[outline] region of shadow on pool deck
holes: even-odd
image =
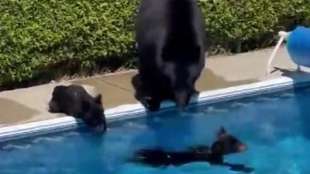
[[[122,104],[135,103],[137,102],[134,96],[134,89],[131,83],[131,80],[136,74],[135,70],[127,73],[115,76],[97,77],[86,79],[79,80],[72,82],[75,84],[85,84],[97,87],[98,91],[103,95],[103,102],[104,106],[108,108]],[[245,84],[255,82],[259,80],[252,79],[235,81],[227,81],[222,77],[217,75],[210,70],[206,68],[202,73],[196,85],[197,89],[201,91],[216,89],[233,86]]]
[[[257,79],[251,79],[243,80],[229,81],[224,78],[224,77],[217,75],[212,71],[208,69],[207,69],[202,72],[201,76],[196,84],[197,89],[200,91],[211,90],[228,87],[234,86],[251,83],[256,82],[259,80]]]
[[[234,86],[256,82],[263,80],[281,76],[283,73],[278,71],[267,77],[265,77],[265,71],[268,58],[272,51],[272,49],[265,49],[257,51],[229,56],[217,56],[213,58],[208,58],[206,63],[207,69],[204,70],[196,84],[196,86],[199,91],[203,91],[217,89]],[[52,91],[56,84],[47,84],[43,85],[26,88],[0,92],[0,128],[2,124],[16,124],[41,120],[44,120],[64,116],[61,114],[52,114],[47,112],[47,103],[51,96]],[[87,84],[96,87],[98,91],[104,96],[102,98],[105,109],[120,105],[138,103],[134,97],[134,89],[131,83],[131,79],[136,74],[135,70],[112,74],[95,76],[87,78],[68,81],[75,84]],[[277,58],[274,63],[276,65],[284,69],[293,69],[297,67],[291,62],[285,49],[282,48],[279,53]]]

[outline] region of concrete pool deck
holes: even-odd
[[[265,74],[267,61],[272,51],[273,48],[229,56],[217,56],[208,58],[206,62],[206,67],[196,85],[200,91],[204,91],[218,89],[257,82],[282,76],[288,72],[296,70],[296,65],[292,63],[288,57],[288,54],[284,48],[280,50],[273,64],[273,65],[282,69],[287,70],[286,72],[277,71],[266,77]],[[66,116],[62,114],[52,114],[47,111],[47,104],[50,98],[51,93],[57,82],[48,84],[26,88],[0,92],[0,127],[4,127],[18,124],[51,119]],[[136,73],[134,69],[126,72],[104,75],[100,75],[87,78],[71,80],[70,83],[83,84],[94,86],[103,96],[103,102],[105,109],[121,105],[138,103],[137,102],[134,97],[134,90],[131,84],[131,79]]]

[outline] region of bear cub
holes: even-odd
[[[188,163],[194,162],[201,161],[209,162],[210,164],[225,165],[223,157],[226,155],[234,153],[238,153],[242,152],[246,150],[246,145],[242,143],[239,139],[227,133],[225,129],[221,128],[217,136],[217,139],[210,147],[205,145],[195,146],[187,149],[183,151],[166,151],[162,149],[142,149],[135,153],[134,161],[140,163],[150,165],[155,167],[159,166],[163,166],[176,165],[174,166],[182,165]]]
[[[101,94],[97,95],[96,97],[92,97],[82,86],[75,85],[71,85],[67,86],[60,85],[55,87],[52,94],[52,98],[49,103],[49,111],[53,113],[63,113],[83,120],[89,127],[93,128],[97,131],[102,132],[106,131],[106,122],[104,113],[104,109],[102,105],[101,98]]]

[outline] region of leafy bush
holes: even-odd
[[[70,71],[78,73],[84,70],[90,70],[99,65],[101,69],[110,66],[120,66],[127,62],[133,61],[135,56],[134,41],[134,20],[139,0],[0,0],[0,86],[34,79],[38,77],[47,78],[42,76],[54,71]],[[271,44],[275,33],[279,30],[286,29],[291,29],[298,24],[309,25],[310,17],[310,0],[241,0],[237,1],[227,0],[199,0],[204,14],[209,39],[213,47],[218,45],[228,50],[242,51]]]
[[[292,26],[296,19],[305,19],[306,14],[304,13],[310,11],[309,4],[310,1],[306,0],[273,0],[275,1],[267,0],[241,0],[237,1],[225,0],[201,0],[200,4],[202,8],[207,26],[206,29],[208,32],[210,39],[213,43],[213,45],[220,45],[228,49],[235,47],[237,47],[237,52],[241,51],[241,44],[244,43],[249,44],[247,41],[260,43],[265,38],[272,41],[272,35],[281,29],[285,30]],[[299,20],[299,24],[303,24]]]
[[[94,62],[115,57],[121,57],[128,54],[134,50],[131,48],[134,42],[133,38],[133,17],[137,5],[134,1],[112,0],[2,0],[0,3],[0,83],[6,83],[12,81],[22,81],[34,77],[39,71],[55,65],[64,64],[74,64],[78,67],[86,68],[94,66]]]

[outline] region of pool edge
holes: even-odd
[[[196,105],[209,104],[238,99],[246,97],[258,95],[271,93],[280,91],[290,89],[297,85],[301,85],[310,82],[310,77],[304,74],[300,74],[293,78],[287,77],[281,77],[274,79],[259,82],[243,85],[208,91],[201,92],[198,96],[191,101],[191,104]],[[23,124],[4,127],[0,129],[0,142],[2,142],[37,135],[44,135],[44,134],[60,132],[66,130],[70,130],[78,127],[83,124],[77,120],[72,117],[66,116],[68,117],[64,117],[34,122]],[[140,103],[134,104],[122,105],[106,110],[105,113],[108,122],[123,119],[127,119],[144,115],[147,112]],[[162,108],[165,109],[175,107],[171,102],[165,102],[162,104]]]

